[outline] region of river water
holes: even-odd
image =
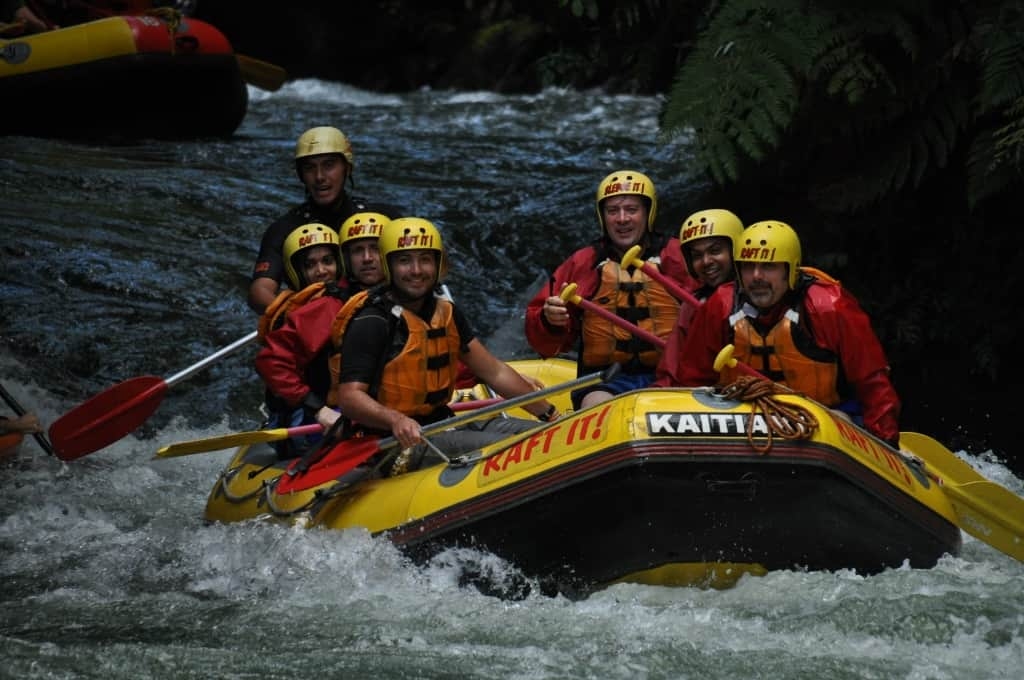
[[[5,490],[0,506],[0,678],[289,678],[294,676],[440,678],[1010,678],[1024,668],[1024,565],[965,535],[963,552],[927,570],[897,569],[867,578],[850,573],[779,572],[744,579],[728,591],[618,585],[579,601],[532,595],[521,601],[503,601],[460,586],[457,554],[415,567],[387,542],[360,532],[309,531],[255,523],[204,526],[205,498],[230,452],[153,460],[160,445],[258,427],[261,387],[251,368],[251,346],[172,387],[144,427],[110,447],[65,465],[26,440],[19,458],[0,467]],[[505,357],[527,356],[519,317],[527,299],[564,255],[595,234],[594,190],[604,174],[629,165],[649,173],[660,189],[662,224],[670,229],[695,208],[686,199],[697,187],[685,171],[686,141],[658,139],[658,98],[557,91],[530,96],[424,91],[399,95],[372,94],[329,82],[304,79],[271,94],[253,90],[247,118],[233,139],[182,143],[85,144],[15,137],[0,138],[0,380],[21,404],[50,422],[90,396],[132,376],[172,376],[255,329],[244,299],[251,264],[264,226],[302,195],[290,158],[296,136],[311,125],[334,124],[350,134],[356,151],[356,193],[394,204],[438,223],[450,252],[450,288],[492,350]],[[991,454],[958,452],[986,476],[1021,495],[1024,482]]]

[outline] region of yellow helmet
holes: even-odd
[[[711,237],[723,237],[730,240],[730,248],[734,249],[744,229],[742,222],[735,214],[730,211],[722,209],[709,209],[692,214],[682,222],[679,234],[679,239],[682,249],[685,264],[691,276],[697,277],[691,264],[688,244],[699,239]]]
[[[351,241],[367,238],[379,238],[383,227],[390,222],[390,218],[383,214],[375,212],[358,212],[346,219],[341,226],[339,238],[339,244],[342,248]]]
[[[339,274],[339,278],[347,276],[348,256],[344,251],[345,246],[354,241],[365,239],[378,239],[384,226],[390,222],[390,218],[380,213],[372,212],[359,212],[352,215],[343,222],[340,229],[339,245],[342,249],[343,255]]]
[[[801,256],[801,247],[799,237],[793,228],[781,221],[762,221],[751,225],[745,229],[740,238],[734,241],[734,262],[784,262],[789,265],[788,280],[791,289],[795,289],[800,272]]]
[[[629,170],[620,170],[610,174],[600,182],[596,196],[596,207],[598,219],[603,235],[605,231],[604,217],[601,206],[603,200],[615,195],[638,195],[646,198],[648,202],[648,231],[652,230],[654,225],[657,211],[657,197],[655,185],[649,177],[637,171]]]
[[[351,144],[346,135],[336,128],[327,126],[321,126],[306,130],[299,138],[296,144],[294,159],[298,169],[298,163],[301,159],[311,156],[326,154],[340,154],[344,156],[349,166],[350,174],[354,169],[354,156]]]
[[[335,231],[326,225],[319,223],[310,223],[301,226],[292,231],[286,238],[283,247],[283,255],[284,265],[289,285],[294,290],[300,290],[308,284],[301,272],[303,268],[299,258],[304,250],[314,246],[328,246],[334,250],[336,260],[340,263],[340,251],[338,235]]]
[[[405,217],[392,220],[382,228],[378,243],[381,257],[381,263],[385,283],[391,283],[391,276],[388,259],[391,254],[405,250],[432,250],[438,252],[438,276],[435,285],[444,277],[447,271],[447,261],[440,233],[433,223],[423,218],[411,217]]]

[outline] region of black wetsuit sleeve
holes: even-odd
[[[468,351],[468,345],[475,337],[475,333],[470,323],[457,306],[453,306],[453,318],[460,337],[460,350],[463,355]]]
[[[339,377],[340,383],[357,382],[373,385],[379,369],[387,359],[386,355],[390,345],[390,321],[382,310],[375,308],[364,308],[348,324],[341,345],[341,367]]]

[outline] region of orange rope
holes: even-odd
[[[786,387],[765,378],[743,375],[730,384],[719,388],[719,394],[728,399],[753,403],[752,412],[747,424],[747,438],[752,447],[760,453],[765,454],[770,450],[775,436],[785,439],[806,439],[811,437],[819,425],[817,419],[806,407],[785,403],[775,398],[776,394],[797,394]],[[762,412],[768,429],[767,442],[762,446],[754,442],[754,417],[758,411]]]

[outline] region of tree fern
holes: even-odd
[[[934,14],[934,3],[909,0],[858,4],[856,12],[838,3],[764,3],[748,0],[730,0],[724,3],[684,64],[670,92],[662,122],[665,128],[693,127],[700,162],[719,185],[740,180],[742,172],[769,160],[785,144],[787,157],[806,157],[802,175],[788,180],[808,184],[808,192],[825,210],[850,211],[869,205],[886,196],[920,186],[927,177],[949,164],[973,115],[967,103],[974,95],[958,80],[970,55],[964,51],[968,24],[955,15]],[[716,83],[713,92],[702,91],[699,83]]]
[[[980,16],[971,33],[969,48],[976,57],[979,70],[979,86],[974,105],[981,123],[971,143],[968,159],[968,198],[972,207],[1020,184],[1022,179],[1024,148],[1024,48],[1020,37],[1024,31],[1024,15],[1019,2],[1002,2],[990,11]]]
[[[973,47],[978,53],[980,84],[977,103],[979,114],[1010,106],[1024,95],[1024,21],[1019,2],[1006,2],[992,15],[976,23],[972,36]]]
[[[800,2],[782,2],[772,7],[757,6],[752,8],[741,3],[726,3],[711,22],[674,82],[662,120],[662,127],[669,131],[692,127],[697,133],[697,156],[720,184],[737,178],[742,159],[760,160],[779,143],[783,132],[790,124],[801,94],[798,74],[809,67],[815,55],[809,44],[809,37],[823,28],[813,22],[783,22],[780,17],[796,10]]]

